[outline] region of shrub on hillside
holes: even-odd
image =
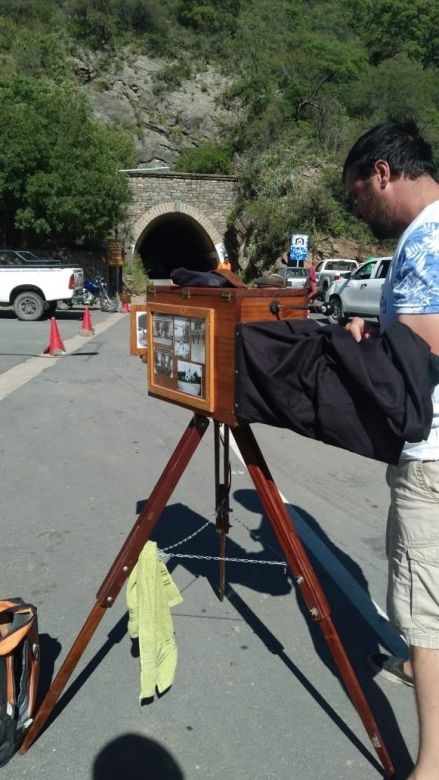
[[[183,150],[180,155],[177,162],[176,169],[178,171],[189,173],[222,174],[227,174],[231,173],[232,151],[228,145],[213,141],[202,143],[197,148]]]

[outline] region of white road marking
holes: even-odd
[[[93,336],[83,337],[79,335],[75,336],[70,339],[63,342],[66,350],[66,356],[56,356],[44,355],[30,358],[24,362],[13,367],[0,375],[0,401],[47,369],[54,366],[59,360],[63,360],[69,354],[85,346],[87,342],[106,331],[110,327],[126,317],[126,313],[115,313],[110,317],[93,328],[95,332]]]
[[[317,534],[310,528],[305,519],[298,510],[292,510],[289,501],[280,493],[281,498],[303,543],[336,583],[357,610],[376,633],[382,644],[392,655],[401,656],[408,656],[408,651],[404,638],[397,635],[391,630],[387,615],[383,609],[371,599],[370,595],[361,587],[357,581],[341,563],[333,552],[328,548]],[[240,452],[232,436],[230,442],[231,447],[241,462],[244,463]]]

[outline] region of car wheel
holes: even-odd
[[[339,324],[343,322],[344,318],[344,314],[343,307],[341,299],[337,296],[331,296],[329,302],[334,307],[332,314],[329,315],[328,318],[331,324]]]
[[[105,312],[117,312],[118,310],[118,305],[117,301],[113,301],[109,300],[101,299],[100,304],[101,310]]]
[[[16,315],[20,320],[29,321],[33,321],[41,319],[45,312],[46,304],[44,300],[38,293],[31,291],[27,291],[19,294],[14,301],[14,310]]]

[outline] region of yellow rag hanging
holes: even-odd
[[[170,608],[182,602],[183,600],[164,563],[158,559],[156,542],[148,541],[145,545],[133,570],[128,578],[126,595],[129,614],[128,629],[131,638],[139,638],[139,646],[141,675],[139,700],[155,696],[156,687],[160,694],[171,685],[174,679],[177,662],[177,650]]]

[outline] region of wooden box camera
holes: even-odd
[[[235,349],[236,325],[240,323],[299,317],[306,317],[307,289],[269,288],[221,288],[156,286],[147,289],[148,395],[173,402],[232,426],[238,424],[235,414],[235,384],[237,380],[235,369]]]

